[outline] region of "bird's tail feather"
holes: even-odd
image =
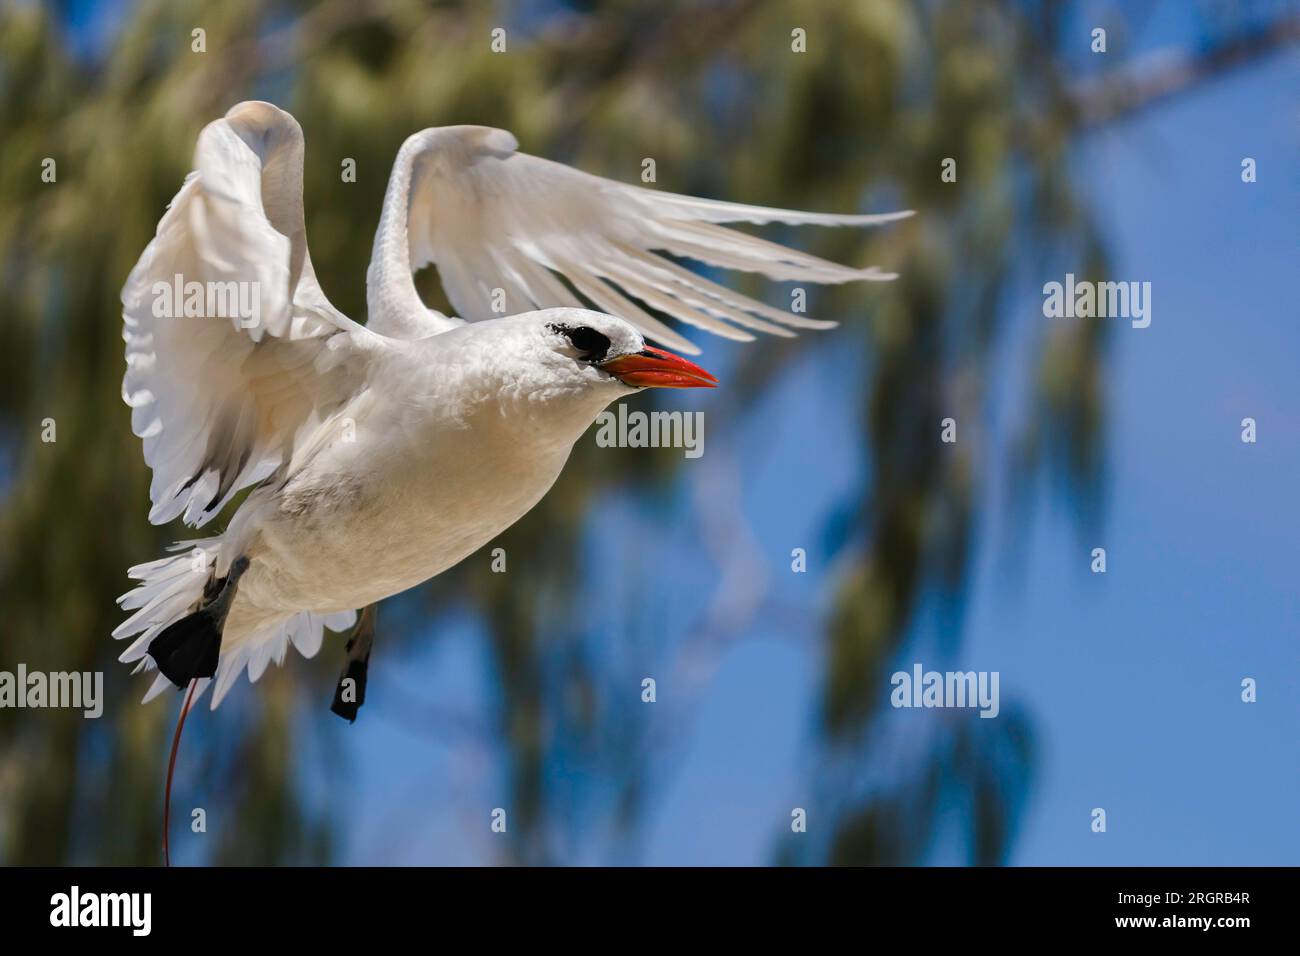
[[[164,628],[150,644],[148,652],[163,675],[179,688],[188,686],[192,680],[215,677],[220,653],[222,620],[210,609],[199,609]]]
[[[162,652],[174,644],[196,653],[207,648],[211,641],[195,640],[212,629],[199,611],[223,541],[219,537],[179,542],[169,547],[171,555],[131,568],[127,574],[140,583],[118,599],[120,607],[135,612],[112,632],[115,639],[136,636],[118,660],[136,663],[136,673],[156,670],[156,663],[148,653],[155,638],[163,637]],[[291,612],[266,622],[250,633],[225,635],[213,679],[199,678],[193,699],[200,698],[210,683],[216,682],[211,708],[218,707],[240,674],[247,670],[251,682],[258,679],[271,661],[282,663],[291,644],[310,659],[322,645],[324,629],[345,630],[355,621],[355,611],[335,613]],[[143,699],[147,703],[173,684],[166,675],[158,673]]]
[[[272,661],[279,667],[283,662],[291,645],[305,657],[312,659],[322,646],[324,630],[343,631],[351,627],[357,618],[355,610],[324,614],[313,612],[290,613],[260,627],[247,636],[227,642],[220,659],[215,680],[215,688],[211,707],[215,710],[233,686],[236,679],[246,670],[251,682],[256,682]]]
[[[133,613],[112,632],[115,639],[135,638],[119,657],[122,662],[136,662],[136,673],[155,669],[155,662],[147,654],[154,639],[198,610],[222,543],[219,537],[179,542],[170,546],[171,555],[130,568],[127,575],[139,582],[135,588],[118,598],[118,606]],[[160,673],[145,695],[144,701],[152,700],[171,684],[168,678]],[[203,680],[198,689],[200,693],[209,681]]]

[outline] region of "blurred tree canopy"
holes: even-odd
[[[833,335],[861,352],[866,383],[859,397],[864,486],[828,515],[824,560],[837,568],[829,614],[812,625],[824,646],[817,784],[835,825],[796,850],[773,821],[774,859],[793,862],[918,862],[928,850],[939,796],[954,787],[969,795],[971,861],[1005,860],[1034,760],[1029,720],[936,720],[928,744],[890,778],[863,773],[892,744],[880,721],[889,662],[909,638],[922,601],[938,602],[950,653],[960,641],[961,597],[979,521],[975,507],[993,455],[1003,456],[1022,491],[1043,471],[1094,515],[1102,457],[1102,323],[1059,324],[1034,345],[1038,390],[1024,402],[1019,440],[994,448],[980,425],[1009,274],[1026,248],[1065,261],[1080,276],[1100,276],[1106,261],[1093,222],[1070,190],[1068,148],[1080,122],[1058,59],[1060,20],[1051,3],[757,0],[499,5],[381,0],[322,2],[137,2],[100,55],[76,51],[62,6],[6,5],[0,13],[0,305],[7,345],[0,355],[0,603],[6,615],[0,667],[106,672],[106,716],[91,722],[72,711],[0,712],[0,860],[10,863],[157,861],[162,775],[174,708],[143,707],[109,637],[128,566],[151,558],[185,531],[145,523],[148,477],[119,394],[123,365],[118,291],[187,170],[198,130],[242,98],[269,98],[293,112],[308,135],[305,187],[310,248],[325,290],[340,310],[364,320],[364,270],[390,164],[403,138],[424,126],[476,123],[510,128],[527,151],[635,182],[643,156],[656,158],[660,188],[772,205],[836,211],[912,207],[922,214],[887,231],[809,230],[791,242],[842,262],[887,264],[903,277],[885,288],[839,287],[812,295],[810,313],[849,320]],[[680,477],[665,457],[647,477],[644,457],[580,444],[564,477],[536,511],[497,541],[534,574],[494,575],[476,558],[385,608],[382,641],[395,644],[452,606],[481,617],[495,667],[497,719],[488,733],[514,801],[507,862],[566,862],[575,824],[564,820],[575,801],[597,807],[615,840],[634,842],[650,779],[672,762],[635,728],[605,680],[597,643],[566,611],[581,595],[578,554],[590,501],[606,490],[654,504]],[[303,793],[302,745],[323,713],[339,661],[330,651],[266,675],[253,695],[194,727],[186,744],[209,806],[240,826],[219,828],[205,861],[239,863],[328,862],[344,813]],[[816,336],[749,347],[714,416],[735,421]],[[960,417],[961,442],[940,444],[939,420]],[[431,269],[419,278],[427,302],[446,309]],[[342,158],[356,159],[357,182],[339,188]],[[940,181],[943,158],[958,158],[957,182]],[[739,277],[751,294],[781,295],[781,289]],[[506,28],[507,52],[490,51],[492,28]],[[790,52],[793,28],[806,30],[807,53]],[[676,636],[679,643],[716,638],[705,628]],[[57,442],[40,441],[45,418],[57,422]],[[41,182],[44,159],[56,161],[57,182]],[[194,29],[205,30],[206,53],[192,51]]]

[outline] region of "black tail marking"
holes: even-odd
[[[364,705],[369,655],[364,658],[349,661],[347,668],[337,684],[330,710],[350,723],[355,722],[359,708]],[[350,695],[354,700],[344,700],[348,680],[353,681]]]
[[[225,621],[236,591],[239,579],[250,564],[246,557],[240,557],[232,566],[227,576],[205,588],[205,597],[209,591],[217,592],[203,607],[163,629],[150,643],[147,653],[153,658],[161,673],[179,688],[183,688],[196,678],[211,678],[215,675],[219,658]]]
[[[220,652],[225,614],[216,614],[210,606],[177,621],[163,630],[149,645],[148,652],[164,675],[180,689],[196,678],[210,678],[215,675]]]
[[[359,708],[364,704],[369,660],[372,651],[377,613],[377,605],[370,604],[360,610],[355,627],[346,646],[346,667],[337,684],[330,710],[351,723],[355,722]]]

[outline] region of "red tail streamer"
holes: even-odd
[[[180,714],[173,738],[168,765],[165,790],[164,807],[163,833],[162,837],[165,866],[170,867],[169,841],[170,805],[173,775],[181,737],[186,718],[191,706],[198,681],[196,677],[190,683],[183,707]]]

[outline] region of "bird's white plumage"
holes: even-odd
[[[507,314],[554,306],[581,306],[559,275],[599,308],[627,319],[648,337],[683,352],[697,353],[699,348],[643,308],[648,306],[673,318],[731,339],[750,340],[754,331],[787,336],[792,328],[827,328],[831,324],[775,308],[711,282],[655,253],[660,250],[720,267],[760,273],[774,279],[827,283],[894,278],[875,268],[853,269],[718,225],[731,222],[811,224],[831,226],[880,224],[910,215],[906,212],[877,215],[830,215],[706,200],[615,182],[517,151],[516,139],[505,131],[471,125],[427,130],[412,137],[399,155],[395,176],[409,176],[409,269],[435,263],[448,298],[461,316],[472,321],[497,316],[494,292],[501,289]]]
[[[365,376],[368,353],[381,339],[333,309],[319,287],[306,247],[301,198],[302,133],[291,117],[268,104],[248,103],[203,130],[196,151],[196,168],[175,198],[123,290],[127,371],[123,384],[123,397],[132,408],[132,429],[143,439],[145,460],[153,468],[151,522],[163,523],[183,514],[187,523],[199,527],[213,517],[236,491],[266,477],[289,457],[294,447],[356,391]],[[240,282],[258,304],[258,320],[155,314],[162,286],[175,286],[177,275],[206,289]]]
[[[394,164],[367,279],[369,325],[360,326],[333,308],[317,281],[306,242],[302,194],[303,135],[295,119],[271,104],[249,101],[202,130],[194,166],[123,289],[127,368],[122,389],[152,472],[150,521],[205,525],[242,489],[253,487],[221,535],[174,545],[174,554],[130,569],[139,586],[119,600],[132,613],[113,636],[133,639],[120,658],[151,670],[148,645],[165,627],[199,607],[207,584],[242,556],[250,559],[226,621],[213,699],[214,708],[245,670],[254,681],[292,646],[310,658],[321,646],[323,630],[350,627],[356,609],[423,581],[461,560],[524,515],[553,484],[574,443],[605,404],[634,390],[577,356],[556,325],[585,325],[610,341],[610,356],[637,354],[648,337],[690,353],[699,350],[644,307],[732,339],[831,325],[770,307],[696,275],[658,252],[783,279],[824,283],[891,278],[876,269],[851,269],[717,225],[735,221],[867,226],[902,216],[834,216],[697,199],[617,183],[520,153],[507,131],[465,126],[426,130],[406,140]],[[258,318],[158,311],[160,288],[182,283],[256,285]],[[444,316],[420,302],[411,274],[432,262],[459,317]],[[573,290],[609,314],[590,312]],[[159,674],[146,699],[168,686]]]

